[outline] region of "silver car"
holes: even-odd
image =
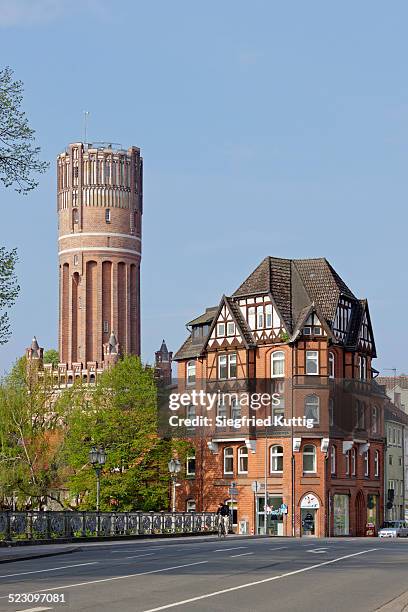
[[[401,520],[394,521],[390,521],[384,522],[381,528],[378,533],[378,537],[385,538],[408,537],[408,522]]]

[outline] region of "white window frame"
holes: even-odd
[[[351,474],[352,476],[356,476],[356,449],[354,448],[352,448],[350,452],[351,452]]]
[[[225,337],[225,324],[224,322],[220,322],[218,323],[217,324],[217,338],[220,338]]]
[[[368,450],[364,452],[364,458],[363,456],[364,462],[364,475],[365,477],[369,477],[370,475],[370,461],[369,450]]]
[[[223,453],[223,473],[226,475],[233,475],[234,473],[234,452],[233,447],[225,447]],[[226,469],[226,465],[227,461],[231,461],[232,467],[231,471],[227,471]]]
[[[237,378],[237,354],[235,353],[229,353],[228,356],[228,379],[233,379]],[[235,374],[233,377],[231,374],[232,366],[236,367],[235,368]]]
[[[273,315],[272,304],[266,304],[265,309],[265,327],[269,329],[272,328],[273,324]]]
[[[367,360],[366,356],[360,355],[359,358],[359,377],[362,381],[367,379]]]
[[[377,433],[378,429],[378,421],[377,423],[378,415],[378,411],[377,406],[372,406],[372,433]]]
[[[195,453],[192,453],[186,456],[186,475],[189,476],[195,476],[196,473],[195,468],[195,463],[196,457]],[[193,471],[189,469],[189,461],[193,460],[194,458],[194,469]]]
[[[283,378],[285,375],[285,355],[284,351],[273,351],[271,355],[271,378]],[[282,372],[275,373],[275,365],[278,365],[279,369],[282,369]],[[282,368],[279,367],[279,364],[282,364]]]
[[[313,424],[315,425],[319,425],[320,421],[320,397],[315,394],[310,394],[305,397],[304,402],[304,413],[306,418],[310,418],[307,413],[307,400],[312,398],[316,398],[317,402],[311,403],[308,405],[315,407],[317,410],[317,418],[316,420],[313,416]]]
[[[270,449],[270,474],[283,474],[283,461],[284,453],[282,445],[273,445]],[[282,469],[276,469],[280,458],[282,463]]]
[[[348,450],[345,455],[345,472],[347,476],[350,476],[350,472],[351,454],[351,450]]]
[[[187,362],[187,369],[186,367],[187,375],[187,384],[195,384],[196,380],[196,362],[193,360],[191,360]]]
[[[257,329],[263,329],[264,327],[264,311],[263,306],[259,306],[257,307],[256,316],[256,321]]]
[[[303,447],[302,456],[302,465],[303,473],[306,474],[313,474],[317,472],[317,457],[316,446],[313,444],[308,444]],[[312,469],[310,470],[306,470],[305,467],[305,456],[308,457],[312,457],[313,462]],[[313,448],[313,451],[307,450],[305,449],[310,449]]]
[[[247,474],[248,472],[248,457],[249,459],[248,449],[246,446],[242,446],[238,448],[238,474]],[[242,464],[244,464],[246,459],[246,470],[244,465],[244,469],[242,468]]]
[[[305,369],[306,375],[318,376],[319,374],[319,351],[313,350],[307,350],[306,353],[306,360]],[[310,365],[311,365],[315,366],[316,370],[315,372],[311,371],[310,370]]]
[[[331,471],[331,475],[335,475],[336,473],[336,466],[337,468],[336,461],[336,450],[337,450],[335,445],[332,445],[330,451],[330,461]]]
[[[188,419],[192,419],[196,417],[196,406],[193,404],[191,404],[186,407],[186,418]]]
[[[235,336],[236,332],[235,325],[235,323],[230,321],[227,323],[226,329],[227,327],[227,336]]]
[[[335,356],[334,352],[330,351],[329,354],[329,377],[330,379],[334,379],[335,377]]]
[[[195,512],[196,510],[196,503],[194,499],[189,499],[187,500],[186,501],[186,512]],[[192,507],[193,506],[195,507]]]
[[[380,465],[379,467],[380,460],[379,451],[377,450],[375,450],[374,457],[374,475],[375,477],[379,477],[379,473]]]
[[[105,221],[106,223],[110,223],[111,221],[111,212],[110,208],[106,208],[105,211]]]
[[[217,417],[221,417],[222,418],[227,417],[227,406],[223,401],[219,401],[217,404]]]
[[[228,361],[226,353],[218,356],[218,379],[221,380],[226,380],[228,376]],[[225,376],[221,376],[221,368],[222,368],[225,367]]]

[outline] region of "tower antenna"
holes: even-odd
[[[87,142],[87,135],[88,123],[88,119],[90,114],[89,111],[83,111],[84,117],[84,144],[88,143]]]

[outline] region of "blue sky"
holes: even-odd
[[[25,84],[25,107],[43,154],[52,164],[37,190],[26,197],[1,189],[0,244],[18,248],[21,295],[12,311],[13,339],[0,349],[0,371],[4,371],[24,350],[34,333],[45,348],[57,346],[57,289],[55,157],[68,143],[82,139],[83,110],[90,111],[89,140],[107,140],[141,147],[145,162],[142,279],[142,348],[144,360],[151,361],[164,336],[170,349],[176,350],[185,337],[184,323],[218,301],[223,293],[231,294],[263,257],[327,257],[357,296],[369,299],[379,357],[377,367],[407,371],[408,328],[404,323],[408,296],[407,269],[408,84],[406,67],[408,4],[397,0],[388,5],[376,0],[342,3],[261,0],[153,1],[0,0],[0,64],[10,65]]]

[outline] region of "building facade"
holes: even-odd
[[[292,260],[267,257],[230,297],[223,296],[218,306],[209,308],[188,324],[190,335],[174,357],[178,364],[178,386],[185,392],[203,389],[218,396],[210,425],[190,426],[188,435],[194,449],[187,460],[185,477],[178,489],[178,509],[214,510],[220,501],[226,501],[232,507],[235,529],[241,532],[283,535],[364,535],[368,522],[378,527],[382,520],[384,440],[383,417],[384,390],[375,382],[372,360],[377,354],[367,301],[358,299],[325,259]],[[212,414],[209,406],[193,403],[184,407],[187,427],[195,417]],[[271,401],[260,410],[251,404],[255,393],[266,392]]]
[[[134,147],[124,150],[107,143],[72,143],[57,159],[57,194],[59,261],[59,347],[60,363],[57,376],[65,383],[79,376],[89,382],[120,354],[140,354],[140,275],[143,198],[143,164],[139,148]]]
[[[405,520],[406,512],[407,508],[406,503],[406,464],[407,460],[406,453],[406,430],[408,423],[408,415],[390,402],[385,405],[384,412],[384,426],[386,438],[386,448],[384,464],[384,500],[385,504],[384,513],[384,520]]]

